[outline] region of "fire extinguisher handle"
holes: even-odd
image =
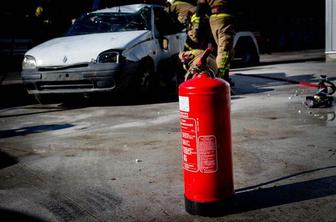
[[[204,70],[207,65],[207,59],[209,55],[210,55],[213,50],[214,49],[210,47],[206,49],[202,55],[197,63],[197,67],[202,70]]]
[[[195,68],[191,69],[192,78],[193,78],[200,74],[207,74],[209,77],[214,78],[215,78],[215,74],[210,71],[209,72],[208,66],[207,59],[211,53],[214,49],[210,47],[206,49],[200,57],[196,64]]]

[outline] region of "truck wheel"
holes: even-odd
[[[235,56],[236,64],[243,67],[257,65],[259,62],[259,56],[257,52],[257,50],[251,40],[245,39],[238,42],[236,47],[235,50]]]

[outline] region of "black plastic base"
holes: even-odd
[[[233,199],[229,199],[221,201],[207,203],[197,202],[192,201],[185,197],[185,207],[186,211],[190,214],[195,215],[210,217],[222,216],[226,214],[227,210],[228,208],[229,210],[232,203]]]

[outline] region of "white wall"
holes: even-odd
[[[329,61],[335,61],[336,63],[336,0],[326,0],[326,60]]]

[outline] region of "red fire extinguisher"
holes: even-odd
[[[206,62],[207,56],[211,53],[211,49],[207,49],[202,56],[193,71],[193,78],[183,83],[179,87],[179,102],[183,168],[184,178],[184,185],[185,207],[187,212],[194,215],[210,216],[216,214],[223,202],[230,201],[234,194],[232,156],[231,126],[230,113],[230,87],[228,83],[221,79],[215,77],[206,71]]]

